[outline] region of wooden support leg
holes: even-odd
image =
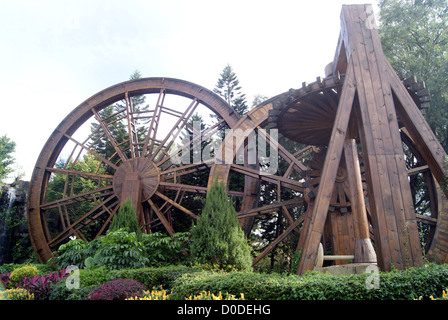
[[[348,69],[344,83],[341,96],[339,103],[325,160],[318,192],[310,219],[310,223],[308,229],[303,231],[304,240],[304,244],[301,257],[298,268],[297,273],[302,275],[305,271],[314,269],[317,251],[322,235],[334,186],[335,179],[337,174],[342,153],[347,130],[356,90],[353,77],[353,63],[349,63]]]
[[[354,262],[359,263],[377,263],[376,254],[370,239],[368,223],[363,191],[361,174],[360,169],[357,148],[355,139],[348,138],[344,144],[344,151],[350,187],[351,199],[350,199],[354,221],[355,241]]]

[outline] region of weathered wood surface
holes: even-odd
[[[391,265],[401,269],[422,264],[422,258],[416,221],[404,158],[400,134],[391,87],[387,61],[383,53],[377,30],[368,27],[366,23],[368,18],[365,5],[343,6],[341,17],[341,35],[334,63],[335,70],[346,74],[341,96],[335,118],[319,188],[311,218],[309,229],[302,233],[305,239],[301,260],[299,264],[298,273],[312,269],[316,254],[323,230],[335,177],[341,156],[345,135],[348,129],[352,106],[354,106],[354,115],[360,136],[363,153],[370,199],[370,206],[379,266],[384,270],[389,270]],[[361,226],[357,220],[357,233],[368,233],[365,225]],[[352,206],[362,206],[361,199],[358,194]],[[409,95],[400,80],[401,95]],[[347,98],[347,84],[351,87],[349,98]],[[437,149],[432,155],[437,158]],[[362,192],[353,190],[354,195]],[[419,110],[414,107],[412,114]],[[357,181],[352,181],[352,185],[356,186]],[[435,144],[429,141],[430,147]]]

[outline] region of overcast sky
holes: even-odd
[[[223,68],[228,64],[232,65],[250,105],[255,94],[261,94],[269,97],[300,86],[303,81],[312,82],[318,76],[323,76],[325,66],[333,59],[340,29],[340,14],[342,5],[365,2],[346,0],[278,0],[274,1],[230,0],[223,1],[207,0],[165,0],[161,1],[113,0],[42,1],[0,0],[0,91],[1,95],[0,136],[6,134],[17,144],[15,156],[17,164],[25,175],[24,179],[30,179],[34,165],[43,146],[55,128],[70,111],[97,92],[114,84],[128,80],[133,70],[139,70],[144,77],[161,76],[183,79],[213,89]],[[366,2],[374,4],[374,10],[377,14],[376,0]]]

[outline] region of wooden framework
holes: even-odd
[[[257,264],[286,239],[295,236],[299,238],[297,248],[301,253],[298,274],[314,268],[319,247],[331,248],[334,263],[362,262],[377,263],[382,270],[389,270],[392,264],[399,269],[422,264],[422,252],[416,224],[426,229],[426,257],[441,262],[448,262],[448,200],[438,185],[445,180],[443,162],[446,155],[421,114],[428,106],[429,94],[423,83],[411,77],[404,81],[396,74],[384,56],[377,31],[373,29],[366,5],[351,5],[342,7],[340,37],[334,60],[326,69],[326,77],[281,94],[265,101],[240,118],[226,102],[205,88],[182,80],[163,78],[148,78],[124,82],[103,90],[84,102],[65,118],[50,137],[37,161],[29,189],[28,220],[31,240],[41,262],[47,261],[58,247],[73,236],[89,241],[87,234],[102,235],[123,200],[131,198],[138,211],[137,216],[144,232],[164,230],[170,234],[176,233],[175,216],[181,214],[194,219],[198,218],[197,208],[187,201],[196,195],[204,195],[216,178],[229,186],[232,175],[239,175],[245,183],[237,190],[228,190],[228,194],[238,198],[238,217],[246,235],[251,234],[255,223],[265,215],[280,226],[274,240],[267,243],[252,263]],[[225,126],[232,129],[215,153],[215,158],[194,163],[175,162],[175,157],[187,149],[189,153],[200,138],[207,139]],[[266,139],[267,143],[278,150],[279,169],[274,173],[263,172],[264,164],[248,162],[249,138],[253,133]],[[194,112],[203,107],[214,113],[219,120],[198,130],[189,123]],[[153,98],[151,108],[140,110],[133,105],[133,98],[144,94]],[[271,137],[268,128],[275,128],[290,141],[284,145]],[[62,181],[60,196],[55,198],[48,186],[59,177]],[[201,185],[189,178],[193,174],[208,175],[208,183]],[[98,143],[107,143],[112,151],[108,155],[100,154],[95,147]],[[97,127],[86,137],[81,137],[83,125],[94,122]],[[119,101],[123,107],[114,110],[112,114],[104,115],[101,110]],[[83,155],[92,157],[95,168],[79,166]],[[195,133],[180,146],[178,138],[187,131]],[[426,187],[418,190],[409,182],[420,178]],[[241,150],[245,156],[242,165],[233,158]],[[80,182],[88,182],[89,189],[79,189]],[[417,198],[426,199],[424,207]]]
[[[399,269],[422,264],[422,254],[406,167],[398,122],[398,118],[403,122],[416,146],[424,150],[422,154],[439,183],[445,180],[443,169],[444,153],[442,148],[400,80],[383,54],[377,29],[369,27],[369,18],[366,6],[344,6],[341,15],[341,34],[335,59],[331,67],[331,73],[345,73],[345,78],[333,125],[318,192],[310,218],[309,227],[305,230],[301,261],[298,268],[298,273],[313,269],[317,251],[323,233],[335,179],[345,144],[346,155],[353,154],[348,147],[352,145],[350,125],[355,126],[359,135],[365,162],[367,182],[370,195],[370,208],[379,264],[382,270],[389,270],[392,264]],[[359,208],[363,207],[362,198],[355,192],[351,197]],[[352,172],[356,179],[360,179],[359,172]],[[352,181],[353,191],[358,185],[356,181]]]

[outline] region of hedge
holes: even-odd
[[[366,283],[370,274],[335,275],[312,272],[307,273],[303,276],[234,271],[229,273],[213,270],[205,270],[203,266],[188,267],[184,266],[170,266],[158,268],[125,269],[109,271],[102,268],[80,270],[80,289],[74,290],[67,289],[64,281],[60,281],[52,288],[49,299],[54,300],[60,300],[83,299],[94,288],[106,282],[116,279],[133,279],[149,288],[162,286],[166,290],[171,291],[170,298],[182,300],[191,295],[198,295],[202,292],[210,292],[216,294],[220,292],[239,296],[243,292],[245,299],[274,300],[411,300],[421,297],[440,296],[443,290],[448,289],[448,265],[429,264],[421,268],[411,268],[401,271],[379,272],[379,289],[368,289]]]
[[[410,268],[404,271],[380,272],[379,277],[379,289],[368,289],[366,285],[368,274],[337,275],[325,274],[314,272],[307,273],[303,277],[294,275],[265,274],[240,272],[224,273],[206,271],[201,273],[187,274],[175,280],[170,299],[182,299],[186,296],[197,294],[203,291],[208,291],[216,293],[220,291],[235,295],[244,294],[246,299],[274,300],[375,300],[408,300],[420,297],[439,296],[448,286],[448,265],[430,264],[422,268]]]
[[[174,265],[165,267],[153,267],[134,269],[108,270],[104,268],[84,269],[80,269],[80,289],[72,290],[67,289],[63,280],[54,287],[50,296],[50,300],[75,300],[84,299],[89,292],[96,287],[110,281],[117,279],[129,279],[134,280],[142,284],[149,289],[162,286],[167,290],[171,289],[176,279],[188,273],[202,272],[201,267],[189,267],[180,265],[178,266]]]

